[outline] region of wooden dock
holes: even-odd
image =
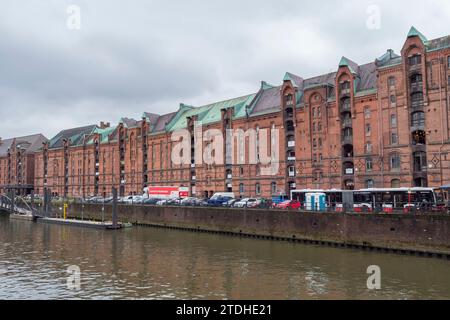
[[[10,219],[17,220],[34,221],[35,219],[36,218],[32,215],[28,214],[10,214],[9,217]]]
[[[123,225],[119,224],[115,225],[111,222],[103,222],[84,220],[67,219],[57,218],[39,218],[36,222],[45,223],[63,225],[92,228],[99,229],[109,229],[107,230],[121,229]]]

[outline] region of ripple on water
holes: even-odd
[[[446,261],[349,250],[225,237],[213,235],[141,228],[114,233],[95,230],[36,224],[26,222],[5,220],[0,217],[0,299],[216,299],[220,300],[233,299],[401,299],[450,298],[450,262]],[[367,291],[367,266],[376,264],[380,266],[382,273],[382,291]],[[67,285],[67,268],[71,265],[78,265],[81,271],[81,290],[68,290]]]

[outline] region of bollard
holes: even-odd
[[[113,202],[112,203],[112,218],[113,226],[116,227],[117,225],[117,190],[114,186],[112,189]]]

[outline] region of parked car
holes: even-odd
[[[158,201],[163,200],[159,198],[146,198],[148,199],[144,199],[142,203],[145,204],[152,205],[156,205]]]
[[[176,206],[181,204],[181,200],[182,202],[183,198],[172,198],[174,199],[170,199],[165,203],[168,205]]]
[[[251,198],[247,201],[246,206],[248,208],[257,208],[260,203],[261,205],[262,200],[260,199]]]
[[[212,198],[208,200],[208,206],[214,207],[221,206],[225,203],[231,200],[232,198],[228,196],[219,196],[215,197],[213,196]]]
[[[156,204],[156,205],[161,206],[166,205],[169,200],[170,199],[163,199],[159,200]]]
[[[96,196],[93,197],[87,198],[86,201],[88,203],[98,203],[98,200],[103,198]]]
[[[189,198],[185,198],[180,201],[180,205],[185,206],[199,206],[201,204],[202,200],[192,197],[187,197]]]
[[[237,208],[241,208],[252,207],[255,202],[256,204],[257,199],[253,198],[245,198],[243,199],[238,201],[233,204],[234,207]]]
[[[129,204],[141,204],[144,198],[142,197],[144,196],[128,196],[124,198],[124,203]]]
[[[268,209],[273,207],[273,203],[272,200],[263,198],[258,200],[260,201],[259,202],[254,208],[264,209]]]
[[[300,208],[301,207],[301,203],[299,201],[295,200],[289,200],[285,201],[275,205],[275,208],[280,209],[291,209],[296,210]]]
[[[223,207],[233,207],[234,204],[240,200],[234,199],[233,199],[229,200],[229,201],[222,204]]]

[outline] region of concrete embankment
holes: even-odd
[[[158,227],[174,228],[202,232],[209,232],[277,240],[285,240],[341,247],[359,248],[370,250],[391,251],[400,253],[421,254],[450,258],[450,216],[442,214],[426,215],[409,215],[321,213],[290,211],[211,208],[139,206],[119,205],[119,220],[139,225]],[[74,204],[69,207],[69,215],[80,219],[82,211],[85,218],[100,220],[103,215],[106,220],[111,220],[111,206],[106,204],[102,214],[102,205],[92,204],[85,204],[83,210],[80,204]]]

